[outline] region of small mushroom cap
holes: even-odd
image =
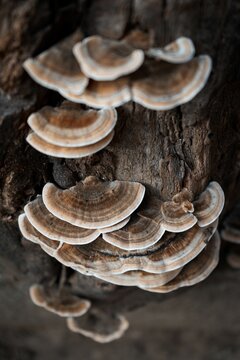
[[[85,90],[81,95],[76,95],[69,91],[61,91],[61,95],[72,102],[84,104],[94,108],[111,107],[117,107],[122,105],[128,102],[132,99],[130,87],[128,78],[122,78],[112,81],[98,81],[91,80],[88,86]]]
[[[65,292],[52,288],[47,288],[40,285],[36,284],[31,286],[29,290],[31,299],[34,304],[41,307],[45,308],[45,309],[62,317],[78,317],[84,315],[89,309],[91,305],[91,302],[68,293],[69,292]]]
[[[145,187],[139,183],[135,182],[124,181],[102,182],[95,177],[89,176],[82,182],[66,190],[61,190],[49,183],[44,186],[43,191],[43,201],[48,210],[57,217],[74,225],[90,229],[100,229],[117,224],[127,218],[139,206],[143,199],[145,191]]]
[[[144,58],[144,52],[141,50],[136,50],[129,45],[123,42],[113,40],[105,39],[99,36],[91,36],[73,46],[73,52],[80,65],[82,70],[87,77],[96,80],[105,81],[114,80],[124,75],[129,74],[135,71],[143,64]]]
[[[68,223],[59,219],[50,213],[45,206],[40,195],[35,200],[27,204],[24,209],[27,218],[32,225],[35,229],[46,237],[50,239],[71,244],[86,244],[91,242],[95,240],[99,235],[99,231],[92,229],[81,228]]]
[[[48,253],[53,257],[54,253],[60,245],[59,241],[52,240],[46,237],[36,230],[31,224],[27,218],[25,214],[21,214],[18,219],[18,222],[19,228],[23,236],[28,240],[38,244],[41,246],[43,245],[47,250]]]
[[[225,199],[223,191],[221,187],[217,182],[214,181],[209,183],[209,184],[205,191],[202,192],[197,200],[193,202],[195,211],[194,210],[194,214],[198,220],[198,225],[201,227],[207,226],[212,223],[218,218],[221,213],[224,206]]]
[[[96,276],[103,275],[110,275],[120,274],[128,271],[139,270],[158,274],[178,269],[186,264],[197,256],[204,248],[217,228],[217,222],[206,228],[201,228],[197,225],[182,233],[165,233],[159,242],[146,249],[131,251],[126,251],[118,248],[107,243],[100,237],[90,244],[79,246],[74,246],[67,244],[63,244],[58,250],[55,255],[57,260],[63,264],[69,266],[82,273]]]
[[[123,315],[117,314],[110,314],[98,309],[91,308],[85,316],[80,319],[70,318],[67,319],[67,325],[69,329],[73,332],[78,333],[95,341],[101,343],[108,343],[114,340],[121,338],[129,326],[127,319]]]
[[[222,231],[221,232],[221,237],[226,241],[237,244],[240,244],[240,204],[238,204],[230,214],[224,221],[224,227]]]
[[[120,274],[114,275],[107,275],[102,274],[95,276],[107,282],[118,285],[123,286],[129,286],[148,287],[152,287],[164,285],[176,277],[180,272],[183,269],[181,268],[175,270],[163,273],[157,274],[148,273],[143,271],[131,271]]]
[[[57,146],[70,147],[81,147],[95,144],[104,139],[112,132],[116,124],[117,118],[117,113],[115,109],[111,108],[106,108],[98,111],[94,110],[83,110],[80,105],[64,102],[60,107],[56,108],[47,106],[43,108],[38,112],[31,114],[28,119],[28,123],[31,128],[40,138],[49,143]]]
[[[153,288],[144,288],[144,290],[160,293],[165,293],[170,292],[184,286],[191,286],[196,284],[206,279],[212,272],[216,267],[219,261],[220,243],[220,238],[218,232],[216,231],[211,240],[205,249],[193,260],[186,265],[180,273],[180,274],[168,283],[162,286]]]
[[[32,132],[27,136],[26,141],[35,149],[43,154],[55,157],[66,158],[80,158],[88,156],[98,152],[108,146],[112,140],[114,135],[114,130],[111,133],[101,140],[96,143],[89,145],[78,147],[67,147],[54,145],[47,142],[41,138],[36,134]]]
[[[193,57],[195,53],[195,50],[194,45],[191,39],[184,37],[180,37],[163,48],[152,48],[147,51],[147,55],[157,60],[162,60],[166,61],[170,63],[176,63],[174,64],[184,63],[190,61]]]
[[[133,80],[132,93],[133,101],[147,108],[155,110],[169,110],[192,100],[203,88],[206,84],[212,68],[212,62],[210,57],[206,55],[202,55],[195,58],[188,63],[176,65],[163,62],[151,62],[151,66],[147,66],[146,72],[139,73],[139,79]]]
[[[72,48],[75,43],[81,39],[81,35],[77,32],[42,53],[35,58],[30,58],[25,61],[23,65],[24,68],[31,77],[39,84],[50,89],[58,91],[63,90],[70,91],[74,94],[81,94],[88,85],[88,79],[82,72],[72,52]]]
[[[152,199],[146,203],[143,209],[136,214],[134,214],[129,223],[120,230],[111,232],[103,235],[103,239],[110,244],[111,244],[125,250],[129,250],[144,249],[154,244],[161,239],[165,231],[165,230],[162,224],[161,203],[158,199]]]
[[[191,201],[191,195],[187,189],[183,189],[180,193],[176,194],[173,198],[172,201],[168,201],[163,203],[161,209],[163,217],[163,225],[166,230],[172,232],[180,232],[185,231],[189,229],[197,223],[197,218],[193,215],[194,209],[193,205]]]

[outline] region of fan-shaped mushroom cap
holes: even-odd
[[[178,65],[165,63],[166,62],[155,62],[151,63],[151,66],[147,66],[145,74],[144,71],[139,74],[139,79],[133,80],[132,93],[133,101],[147,108],[155,110],[168,110],[192,100],[204,87],[208,79],[212,66],[212,62],[210,57],[206,55],[201,55],[187,63]]]
[[[100,235],[98,230],[82,228],[78,227],[66,222],[59,219],[50,213],[45,206],[40,195],[35,200],[27,204],[24,209],[27,218],[34,228],[46,237],[53,240],[57,240],[63,242],[71,244],[85,244],[89,243],[93,241]]]
[[[128,78],[122,78],[112,81],[97,81],[91,80],[88,86],[85,90],[81,95],[76,95],[69,91],[61,91],[61,95],[67,99],[73,102],[84,104],[94,108],[111,107],[117,107],[123,104],[128,102],[132,99],[130,87]]]
[[[166,61],[170,63],[176,63],[174,64],[184,63],[190,61],[193,57],[195,53],[195,50],[194,45],[191,39],[184,37],[180,37],[163,48],[152,48],[147,51],[148,56],[158,60],[162,60]]]
[[[125,219],[114,225],[107,227],[98,230],[99,234],[106,234],[110,232],[116,231],[122,228],[129,222],[130,218],[130,216]]]
[[[176,277],[180,272],[182,268],[180,268],[175,270],[163,273],[157,274],[148,273],[143,271],[131,271],[120,274],[114,275],[107,275],[103,274],[95,276],[107,282],[122,286],[129,286],[148,287],[152,287],[164,285]]]
[[[67,147],[54,145],[47,142],[34,133],[33,132],[28,135],[26,139],[29,144],[38,151],[44,154],[51,156],[63,158],[79,158],[88,156],[93,154],[101,150],[107,146],[112,140],[114,135],[114,130],[111,133],[101,140],[96,143],[89,145],[78,147]]]
[[[230,214],[224,221],[224,227],[222,231],[221,232],[221,237],[225,240],[232,243],[239,244],[240,244],[240,204],[238,204]]]
[[[19,228],[23,236],[28,240],[38,244],[42,247],[43,244],[43,246],[46,251],[49,255],[54,256],[54,252],[57,250],[60,245],[59,241],[52,240],[46,237],[36,230],[31,224],[27,218],[25,214],[21,214],[18,219],[18,222]]]
[[[103,312],[102,310],[91,308],[85,316],[80,319],[72,318],[67,318],[67,325],[69,329],[73,332],[81,334],[86,337],[88,337],[99,343],[107,343],[117,339],[121,338],[129,326],[127,319],[123,316],[119,314],[111,314]]]
[[[74,246],[67,244],[63,244],[56,253],[56,259],[66,266],[70,266],[81,273],[98,276],[103,274],[112,275],[134,270],[140,270],[158,274],[178,269],[183,266],[197,256],[204,248],[216,229],[218,223],[215,223],[206,228],[201,228],[196,225],[187,231],[182,233],[172,234],[174,233],[165,233],[159,242],[152,246],[143,250],[127,251],[120,249],[105,242],[100,237],[91,244],[79,246]]]
[[[181,232],[187,230],[196,224],[197,218],[193,215],[194,209],[193,205],[191,201],[191,195],[187,189],[183,189],[180,193],[176,194],[173,198],[172,201],[168,201],[163,203],[161,209],[163,217],[164,228],[168,231],[173,232]]]
[[[88,79],[82,72],[72,52],[72,48],[75,43],[81,39],[81,35],[79,33],[75,33],[42,53],[35,58],[30,58],[25,61],[23,65],[24,68],[31,77],[38,83],[43,86],[53,90],[59,91],[63,90],[70,91],[74,94],[81,94],[88,85]]]
[[[165,231],[162,223],[161,202],[160,200],[153,198],[144,206],[144,210],[139,211],[137,214],[134,214],[129,223],[121,229],[117,231],[115,231],[105,234],[102,236],[104,240],[113,245],[125,250],[130,250],[143,249],[148,247],[156,243],[163,235]]]
[[[31,286],[29,290],[31,299],[34,304],[38,306],[42,307],[51,312],[63,317],[78,317],[84,315],[89,309],[91,305],[91,302],[73,295],[65,291],[60,291],[57,289],[51,288],[47,288],[41,285],[36,284]]]
[[[91,36],[73,46],[73,52],[80,65],[82,70],[86,76],[92,79],[105,81],[114,80],[124,75],[129,74],[135,71],[143,64],[144,58],[144,52],[141,50],[136,50],[129,45],[123,42],[113,40],[105,39],[100,36]]]
[[[184,267],[180,274],[168,283],[160,287],[148,288],[145,287],[144,290],[161,293],[166,293],[177,289],[184,286],[191,286],[196,284],[206,279],[210,275],[217,265],[219,260],[220,242],[220,238],[217,231],[212,239],[204,250],[197,257]]]
[[[49,183],[44,186],[42,195],[44,203],[48,210],[57,217],[74,225],[91,229],[99,229],[115,225],[128,217],[139,206],[143,199],[145,191],[145,187],[139,183],[135,182],[122,181],[102,182],[93,176],[89,176],[84,181],[69,189],[65,190],[61,190]]]
[[[47,106],[43,108],[38,112],[31,114],[28,119],[28,123],[31,128],[40,138],[49,143],[57,146],[70,147],[81,147],[97,143],[108,136],[115,127],[117,119],[117,113],[115,109],[111,108],[106,108],[98,111],[94,110],[83,110],[79,105],[72,103],[65,102],[59,107],[55,108]]]
[[[213,222],[218,218],[221,213],[224,206],[225,196],[224,198],[224,193],[221,187],[217,182],[214,181],[209,183],[209,184],[205,191],[202,192],[197,200],[193,202],[194,208],[195,209],[194,214],[198,220],[198,224],[200,227],[207,226]]]

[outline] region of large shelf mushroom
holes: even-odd
[[[211,58],[206,55],[201,55],[194,58],[195,49],[191,39],[183,37],[177,39],[163,48],[151,48],[150,41],[146,41],[141,49],[141,35],[136,37],[129,35],[119,41],[107,39],[100,36],[91,36],[80,41],[66,40],[40,55],[35,59],[26,60],[24,67],[33,78],[44,86],[57,90],[66,98],[74,102],[88,105],[96,108],[100,108],[108,106],[117,107],[131,100],[153,110],[168,110],[192,100],[204,87],[209,77],[212,66]],[[72,65],[73,61],[78,62],[79,66],[78,71],[82,72],[87,80],[80,89],[61,85],[66,82],[62,74],[63,61],[64,55],[69,60],[65,62],[65,73],[70,74],[77,64]],[[49,81],[46,82],[46,75],[49,71],[49,65],[60,85],[54,83],[49,86]],[[43,68],[42,73],[36,66]],[[66,55],[64,52],[66,47]]]

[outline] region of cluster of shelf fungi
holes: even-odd
[[[132,181],[102,181],[95,176],[89,176],[69,189],[60,189],[50,182],[44,186],[41,194],[25,206],[24,213],[19,216],[19,227],[24,238],[37,244],[48,254],[64,265],[86,276],[91,276],[119,286],[135,286],[149,292],[166,293],[185,286],[191,286],[205,279],[219,263],[220,237],[217,229],[219,217],[224,205],[224,194],[220,185],[214,181],[210,182],[201,194],[195,195],[185,188],[168,201],[152,196],[142,184]],[[196,56],[193,42],[187,38],[180,38],[163,48],[153,48],[151,37],[135,30],[119,42],[92,35],[84,40],[78,31],[38,56],[25,61],[24,68],[35,81],[48,88],[59,92],[66,100],[58,107],[46,106],[30,116],[28,122],[31,130],[26,140],[38,151],[51,156],[67,158],[78,158],[91,155],[106,147],[114,137],[114,128],[117,122],[117,107],[129,101],[133,101],[153,110],[168,110],[190,101],[202,90],[208,79],[212,67],[211,58],[206,55]],[[51,287],[43,284],[34,284],[30,290],[31,299],[37,305],[66,318],[69,329],[100,342],[108,342],[121,337],[128,327],[128,321],[123,315],[104,312],[88,299],[84,299],[71,293],[71,289]],[[238,223],[232,216],[226,223],[222,235],[226,241],[240,242],[240,230],[233,227]]]

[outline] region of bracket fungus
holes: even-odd
[[[198,220],[198,225],[201,227],[207,226],[212,223],[218,218],[221,213],[224,206],[225,199],[223,190],[220,185],[216,182],[212,180],[207,187],[193,203],[194,209],[194,214]]]
[[[42,194],[44,204],[51,213],[57,217],[74,225],[91,229],[100,229],[114,225],[122,221],[131,215],[141,203],[143,199],[145,191],[145,187],[141,184],[136,182],[122,181],[102,182],[93,176],[89,176],[84,181],[69,189],[65,190],[58,189],[55,185],[49,183],[44,186]]]
[[[73,52],[80,65],[82,70],[87,77],[96,80],[105,81],[114,80],[124,75],[130,74],[138,69],[143,64],[144,58],[144,52],[139,49],[135,49],[125,42],[105,39],[100,36],[92,36],[85,39],[81,42],[74,45]]]
[[[115,109],[111,108],[105,108],[99,111],[93,110],[83,110],[80,105],[79,105],[65,101],[60,106],[55,108],[48,106],[44,107],[39,111],[30,115],[28,119],[28,123],[30,127],[35,133],[35,134],[46,142],[57,146],[68,147],[83,147],[95,144],[104,139],[113,131],[117,121],[117,113]]]
[[[130,325],[127,320],[123,315],[117,314],[108,313],[96,308],[91,308],[87,314],[80,318],[75,318],[71,317],[67,319],[67,325],[69,329],[73,332],[83,335],[90,338],[95,341],[101,343],[107,343],[117,339],[121,338]]]
[[[59,92],[64,91],[70,91],[74,94],[81,94],[88,85],[88,78],[82,73],[81,69],[72,52],[72,49],[75,43],[81,40],[82,36],[78,31],[34,58],[30,58],[25,61],[23,65],[24,68],[31,77],[39,84],[45,87]]]
[[[83,299],[71,294],[67,291],[63,289],[60,290],[53,287],[48,287],[37,284],[31,286],[29,291],[32,302],[36,305],[45,308],[45,309],[62,317],[79,317],[85,314],[89,309],[91,305],[90,301]]]
[[[146,53],[146,55],[157,60],[163,60],[167,62],[172,63],[178,64],[183,63],[190,61],[193,57],[195,53],[195,48],[193,43],[191,39],[184,37],[180,37],[166,46],[162,48],[150,48]]]
[[[156,287],[144,287],[144,290],[160,293],[166,293],[171,291],[176,290],[181,287],[194,285],[206,279],[216,267],[218,265],[220,248],[220,238],[218,232],[216,231],[211,240],[204,250],[194,259],[186,265],[180,273],[172,280],[166,284],[162,286]]]
[[[164,62],[150,61],[147,63],[139,74],[132,82],[132,100],[149,109],[156,110],[169,110],[192,100],[203,88],[206,84],[212,68],[212,62],[210,57],[206,55],[201,55],[186,63],[180,64],[173,64]]]

